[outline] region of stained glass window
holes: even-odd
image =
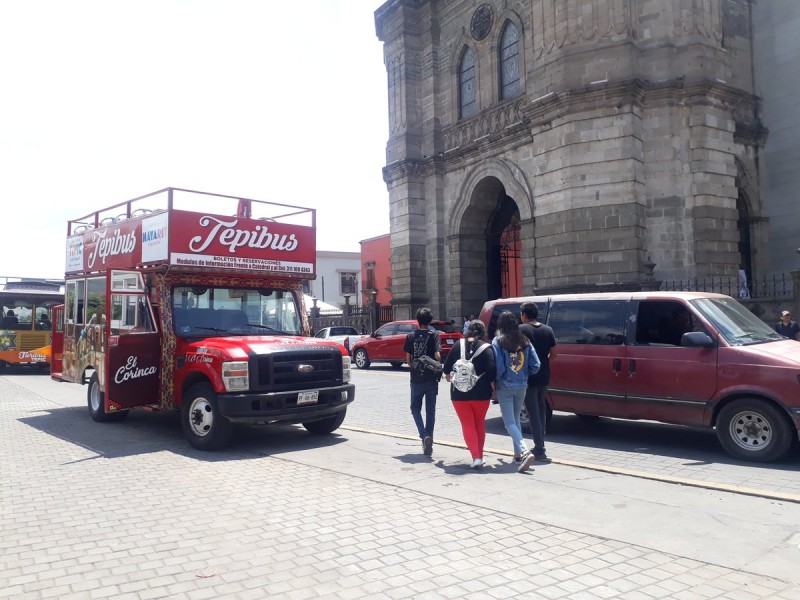
[[[501,86],[500,95],[501,99],[506,99],[521,94],[521,87],[519,65],[519,54],[518,33],[516,28],[512,23],[508,23],[505,28],[501,39],[500,50],[500,82]]]
[[[459,71],[460,101],[460,118],[467,118],[477,113],[476,88],[475,57],[474,52],[468,47],[462,56]]]

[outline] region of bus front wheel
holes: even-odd
[[[214,450],[221,449],[229,443],[233,433],[232,423],[221,414],[216,393],[209,383],[197,383],[189,388],[183,397],[181,409],[181,420],[184,433],[191,445],[200,450]]]

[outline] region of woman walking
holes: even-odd
[[[485,327],[480,320],[472,320],[465,326],[466,336],[459,344],[454,346],[448,354],[443,367],[447,381],[451,383],[451,399],[460,422],[464,439],[472,457],[471,468],[478,469],[484,465],[483,453],[486,435],[485,426],[485,418],[493,391],[496,374],[493,351],[490,346],[481,340],[485,335]],[[457,372],[453,368],[460,359],[472,362],[472,368],[461,369],[464,363],[458,363]]]
[[[505,428],[511,437],[514,447],[514,461],[520,463],[518,471],[523,472],[528,470],[535,459],[534,455],[529,451],[523,438],[520,419],[520,412],[524,404],[528,378],[538,372],[540,363],[535,351],[527,337],[520,331],[517,316],[507,310],[498,317],[498,334],[492,342],[496,365],[496,381],[497,395]]]

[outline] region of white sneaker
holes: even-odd
[[[522,456],[522,460],[518,468],[518,472],[522,473],[530,469],[531,466],[535,460],[535,457],[532,452],[528,451]]]
[[[474,459],[471,465],[471,468],[476,469],[480,468],[484,465],[484,461],[479,458],[475,458],[477,459]]]

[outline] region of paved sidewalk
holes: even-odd
[[[729,457],[718,443],[714,432],[658,423],[604,419],[594,422],[582,420],[574,415],[556,412],[547,441],[548,454],[556,460],[624,473],[675,480],[686,485],[702,485],[723,490],[733,489],[800,503],[800,443],[782,462],[770,464],[745,463]],[[367,370],[353,371],[358,397],[348,414],[346,425],[372,430],[401,434],[414,433],[408,405],[408,373],[405,369],[398,371],[378,367]],[[462,442],[462,436],[459,423],[451,404],[448,383],[441,381],[437,406],[436,437],[442,441]],[[487,418],[487,445],[510,451],[509,438],[503,427],[498,406],[491,406]],[[526,428],[525,436],[530,446],[531,436]]]
[[[123,423],[95,424],[73,390],[85,393],[85,388],[54,385],[52,393],[35,393],[0,376],[0,598],[117,598],[142,600],[154,598],[433,598],[556,598],[795,599],[800,597],[800,573],[785,564],[798,556],[779,546],[746,559],[739,558],[754,541],[742,539],[737,527],[749,530],[752,513],[786,513],[772,524],[778,529],[798,520],[795,506],[726,494],[702,499],[703,504],[718,505],[720,517],[714,524],[694,522],[690,514],[671,522],[658,509],[674,494],[681,505],[701,492],[658,483],[598,474],[557,464],[538,467],[522,476],[499,455],[483,473],[468,470],[464,450],[436,444],[432,461],[420,455],[417,442],[345,430],[329,438],[313,438],[297,427],[242,430],[236,445],[223,453],[201,453],[188,447],[173,416],[136,412]],[[619,538],[585,533],[597,513],[621,522]],[[642,524],[650,519],[655,528],[686,531],[664,543],[658,534],[649,541]],[[707,540],[729,531],[729,548]],[[759,538],[771,536],[769,523],[760,524]],[[558,513],[560,503],[573,507],[568,516]],[[630,543],[623,536],[637,537],[646,543]],[[615,493],[623,479],[630,489]],[[573,527],[556,524],[569,519]]]

